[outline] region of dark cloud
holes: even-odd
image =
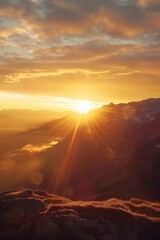
[[[7,2],[2,1],[1,4],[2,10],[6,11],[7,15],[11,15],[14,19],[15,13],[19,16],[21,21],[25,22],[42,37],[50,38],[56,35],[64,33],[76,34],[81,33],[82,34],[94,30],[101,25],[104,32],[123,37],[133,37],[142,34],[146,32],[152,32],[158,30],[159,25],[157,20],[158,16],[156,15],[157,9],[156,7],[155,10],[151,4],[147,8],[143,7],[136,1],[126,1],[124,4],[124,1],[103,1],[105,0],[95,1],[88,0],[86,1],[64,1],[66,0],[58,1],[52,1],[48,0],[44,1],[26,1],[11,1],[13,2],[5,1]]]

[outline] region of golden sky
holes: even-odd
[[[0,0],[0,108],[53,108],[59,106],[63,107],[63,103],[72,102],[72,99],[86,99],[95,102],[105,103],[112,102],[123,102],[134,101],[152,97],[160,97],[160,76],[159,71],[160,63],[159,59],[160,55],[160,13],[160,4],[159,0]]]

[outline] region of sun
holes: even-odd
[[[88,113],[92,108],[92,106],[88,101],[82,100],[84,101],[80,101],[75,104],[74,109],[75,111],[79,113],[84,114]]]

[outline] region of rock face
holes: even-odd
[[[130,240],[160,240],[160,203],[156,202],[156,203],[145,201],[138,199],[131,199],[128,201],[112,198],[105,201],[77,201],[72,201],[66,198],[46,193],[47,192],[36,190],[27,189],[22,191],[2,193],[0,196],[0,239],[3,240],[48,240],[52,239],[61,240],[69,239],[84,240],[117,240],[121,239]]]

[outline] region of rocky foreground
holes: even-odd
[[[58,196],[46,193],[47,192],[28,189],[21,191],[4,193],[0,194],[0,239],[5,240],[9,240],[13,239],[18,240],[24,239],[45,240],[55,239],[58,240],[72,239],[81,240],[148,240],[160,240],[160,203],[156,203],[145,201],[138,199],[132,199],[128,201],[113,198],[105,201],[91,201],[87,202],[81,201],[74,201]]]

